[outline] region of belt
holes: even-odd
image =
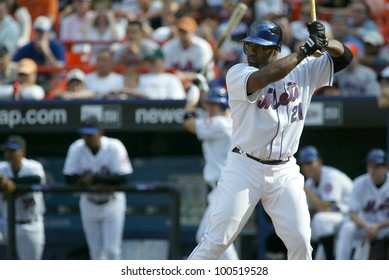
[[[240,154],[244,154],[245,155],[249,158],[254,160],[263,164],[272,165],[279,165],[287,163],[289,160],[289,158],[281,160],[263,160],[255,157],[249,154],[243,152],[240,148],[236,147],[235,146],[232,150],[232,152]]]
[[[88,201],[94,204],[98,205],[102,205],[107,203],[113,199],[96,200],[94,200],[90,198],[88,198]]]
[[[29,224],[37,220],[34,219],[34,220],[29,219],[31,220],[19,220],[14,223],[19,224]]]

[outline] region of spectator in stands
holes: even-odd
[[[272,18],[271,20],[276,23],[281,27],[283,34],[283,45],[278,55],[280,58],[285,56],[291,53],[291,51],[295,48],[295,44],[299,41],[295,37],[291,29],[289,17],[285,14],[280,14],[282,15],[277,15]]]
[[[213,51],[211,45],[204,39],[196,35],[197,23],[192,17],[186,16],[177,19],[176,26],[178,33],[178,37],[172,39],[165,43],[162,47],[165,60],[165,69],[175,69],[178,76],[182,81],[192,81],[201,70],[206,67],[208,62],[210,62],[207,69],[207,77],[209,81],[215,79],[215,73],[213,72],[214,64],[211,60],[213,56]]]
[[[72,143],[68,150],[64,165],[63,174],[64,174],[66,183],[79,186],[81,190],[86,187],[95,185],[101,192],[83,192],[80,197],[80,209],[82,222],[90,254],[90,258],[94,260],[101,259],[121,259],[121,248],[126,209],[126,197],[124,192],[115,191],[116,186],[122,184],[126,184],[133,169],[125,147],[120,140],[104,136],[104,131],[96,117],[91,116],[84,120],[81,127],[78,131],[81,138]]]
[[[52,24],[49,18],[44,16],[41,16],[36,18],[33,25],[34,33],[32,40],[30,42],[18,49],[14,55],[13,60],[17,62],[23,58],[30,58],[36,62],[39,66],[52,67],[61,67],[66,64],[65,51],[64,45],[58,40],[51,37]],[[49,69],[39,73],[37,83],[43,87],[47,93],[50,89],[51,81],[55,74]]]
[[[368,32],[362,39],[364,43],[365,47],[365,54],[360,59],[361,64],[363,64],[374,69],[378,71],[382,70],[385,66],[389,65],[389,56],[384,51],[384,39],[380,32]]]
[[[0,0],[0,42],[6,46],[8,50],[12,53],[14,53],[16,49],[18,40],[19,38],[20,31],[18,23],[15,21],[9,13],[9,9],[8,7],[7,0]]]
[[[150,53],[159,48],[158,44],[150,39],[145,38],[145,33],[143,27],[143,22],[136,20],[134,21],[129,21],[127,28],[127,38],[126,42],[121,45],[115,52],[114,59],[116,65],[125,66],[137,66],[141,65],[146,55]]]
[[[19,37],[17,43],[17,48],[19,48],[29,42],[31,36],[32,22],[30,13],[26,7],[20,5],[17,0],[8,0],[7,2],[10,14],[11,14],[18,24],[20,32]]]
[[[150,69],[150,72],[143,74],[139,75],[139,84],[137,88],[144,96],[145,98],[152,99],[159,99],[163,100],[170,99],[185,99],[186,97],[185,91],[182,83],[180,79],[174,74],[166,72],[164,66],[164,59],[162,51],[158,49],[145,57],[147,64],[148,69]]]
[[[180,8],[180,4],[175,1],[164,1],[164,6],[159,17],[155,17],[150,20],[150,26],[153,30],[150,35],[152,40],[156,42],[161,45],[175,36],[175,28],[176,14]]]
[[[26,7],[29,12],[30,13],[32,22],[33,22],[40,16],[44,16],[49,18],[52,23],[56,23],[58,19],[59,7],[58,0],[49,0],[51,1],[43,0],[17,0],[18,4],[23,7]]]
[[[357,46],[351,43],[347,43],[347,45],[353,54],[353,59],[349,66],[345,69],[339,72],[334,75],[334,82],[338,85],[340,90],[341,96],[353,97],[374,96],[378,97],[380,92],[380,88],[379,84],[377,80],[377,74],[374,69],[361,64],[359,60],[359,55]]]
[[[116,21],[116,19],[112,9],[110,9],[110,2],[106,0],[99,0],[94,3],[94,12],[93,16],[88,19],[85,24],[82,28],[82,33],[84,40],[91,41],[92,43],[92,51],[95,55],[98,49],[105,48],[110,45],[114,41],[118,41],[124,39],[125,33],[125,29],[120,26]]]
[[[298,20],[295,20],[291,22],[290,26],[294,37],[299,40],[304,40],[304,41],[308,38],[309,34],[306,25],[307,22],[311,22],[310,4],[306,1],[301,7],[299,11],[299,16]],[[318,19],[325,27],[326,33],[327,38],[332,38],[332,29],[330,24],[326,21]]]
[[[16,250],[18,259],[25,260],[38,260],[42,258],[45,244],[44,221],[45,204],[44,203],[43,193],[39,191],[25,192],[17,193],[15,199],[15,226]],[[4,189],[6,193],[15,192],[21,184],[42,184],[46,183],[46,178],[44,169],[41,163],[35,160],[26,158],[26,141],[21,135],[10,135],[2,146],[4,161],[0,162],[0,187]],[[7,227],[8,216],[7,201],[2,193],[0,201],[4,202],[3,207],[4,232],[6,237],[8,232]]]
[[[96,67],[96,71],[90,73],[86,76],[85,83],[86,89],[90,90],[96,94],[96,98],[103,98],[112,93],[124,88],[124,77],[120,74],[113,71],[112,69],[114,65],[113,60],[113,55],[111,49],[103,49],[98,52],[97,56]]]
[[[256,1],[255,2],[255,15],[256,19],[260,20],[261,19],[267,19],[269,16],[280,15],[284,13],[286,8],[285,5],[286,5],[285,1],[279,0],[258,0]]]
[[[18,61],[23,58],[30,58],[34,60],[37,64],[41,66],[46,66],[59,67],[65,65],[65,48],[63,44],[58,40],[51,38],[52,23],[49,17],[41,16],[36,18],[33,25],[34,31],[34,36],[31,41],[17,50],[13,58],[14,61]]]
[[[0,99],[27,100],[41,100],[45,98],[45,91],[41,86],[36,84],[37,78],[37,72],[38,68],[36,63],[32,60],[28,58],[24,58],[19,61],[17,67],[17,77],[12,84],[0,85]]]
[[[389,108],[389,66],[387,66],[380,72],[379,77],[380,84],[381,88],[381,91],[378,100],[378,107],[384,109]]]
[[[90,51],[90,44],[73,44],[79,41],[83,40],[82,27],[92,18],[94,13],[91,9],[92,5],[92,0],[74,0],[74,8],[73,12],[66,16],[61,20],[60,25],[59,39],[68,43],[71,43],[71,50],[75,52],[83,52]]]
[[[365,50],[365,46],[361,39],[351,34],[351,30],[349,24],[349,20],[347,16],[345,14],[341,13],[335,13],[331,18],[331,23],[333,34],[334,39],[336,39],[343,43],[351,43],[355,44],[358,48],[359,53],[361,57],[364,56]]]
[[[71,70],[67,73],[66,80],[66,86],[65,90],[62,90],[58,91],[54,94],[54,98],[61,99],[88,99],[95,98],[95,94],[91,91],[85,88],[85,80],[86,76],[84,72],[81,70],[76,68]]]
[[[352,34],[362,40],[363,37],[370,32],[380,32],[380,31],[377,25],[371,17],[371,13],[369,5],[364,1],[352,1],[349,6],[351,23],[351,34]]]
[[[12,55],[4,44],[0,44],[0,84],[9,84],[13,82],[15,80],[17,72],[17,64],[12,62]]]

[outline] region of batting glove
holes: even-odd
[[[207,93],[209,90],[209,88],[207,80],[205,76],[201,74],[197,74],[194,80],[193,79],[193,84],[197,86],[199,89],[201,93]]]
[[[318,21],[315,21],[311,23],[306,23],[307,28],[310,35],[319,35],[326,37],[325,31],[325,27],[322,23]]]
[[[303,46],[300,47],[301,52],[307,57],[313,54],[318,50],[320,51],[322,50],[322,46],[321,42],[318,38],[317,36],[310,36]]]

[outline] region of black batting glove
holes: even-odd
[[[316,36],[310,36],[303,46],[300,47],[301,52],[307,57],[313,54],[318,50],[320,51],[322,50],[322,46],[320,41],[318,37]]]
[[[326,37],[325,31],[325,27],[322,23],[318,21],[315,21],[311,23],[306,23],[307,28],[310,35],[322,35],[320,36]]]

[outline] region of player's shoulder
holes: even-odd
[[[1,161],[0,164],[0,170],[3,170],[9,166],[9,163],[6,161]]]
[[[355,178],[354,177],[353,183],[355,187],[358,186],[362,186],[366,184],[369,180],[370,176],[368,173],[365,173],[360,175]]]
[[[339,169],[332,166],[323,166],[324,173],[327,178],[332,180],[336,182],[342,182],[352,184],[352,179],[344,172]]]
[[[22,164],[24,165],[22,166],[32,169],[43,169],[43,164],[37,160],[33,159],[23,158]]]
[[[106,136],[102,136],[101,139],[102,144],[112,148],[112,147],[115,148],[120,146],[120,147],[124,145],[122,141],[119,139],[111,137]]]

